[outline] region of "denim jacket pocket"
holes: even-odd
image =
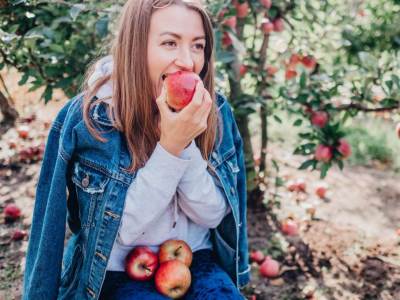
[[[217,229],[213,229],[213,233],[212,235],[214,239],[213,241],[213,245],[218,261],[223,268],[231,277],[234,281],[235,283],[236,279],[234,277],[236,273],[236,252],[223,238],[220,234]]]
[[[94,167],[85,164],[81,162],[75,162],[72,176],[72,180],[75,185],[76,189],[77,197],[79,204],[79,217],[83,228],[87,227],[94,226],[93,222],[95,210],[98,202],[101,201],[102,196],[105,191],[106,186],[110,179],[107,175],[102,172]]]
[[[78,279],[81,267],[83,263],[83,252],[80,245],[76,245],[72,259],[69,265],[65,269],[61,277],[61,281],[58,299],[71,299],[71,292],[75,289],[78,282]]]

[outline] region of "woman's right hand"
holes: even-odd
[[[208,116],[212,107],[212,100],[209,92],[205,89],[202,81],[199,81],[196,86],[196,89],[191,102],[181,110],[178,112],[172,112],[167,103],[167,97],[165,83],[164,84],[160,95],[156,100],[156,102],[160,112],[160,128],[161,134],[159,142],[163,148],[172,154],[178,156],[186,146],[190,144],[192,140],[206,130]]]

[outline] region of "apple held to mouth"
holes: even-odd
[[[174,259],[161,263],[155,275],[155,286],[158,292],[164,295],[173,299],[181,298],[185,294],[189,288],[191,283],[191,274],[189,268],[182,262],[178,260]]]
[[[194,95],[197,82],[201,80],[199,76],[195,72],[181,71],[177,71],[177,72],[167,75],[164,81],[165,81],[167,93],[167,102],[170,107],[176,110],[180,110],[190,103]]]
[[[181,240],[167,240],[160,246],[159,253],[159,262],[160,264],[167,261],[176,259],[182,262],[188,267],[190,267],[192,260],[192,252],[190,247],[185,241]]]
[[[144,246],[140,246],[133,249],[127,256],[125,262],[125,270],[127,274],[130,278],[135,280],[144,281],[148,280],[152,278],[159,264],[158,262],[158,258],[157,254],[153,252],[150,248]]]

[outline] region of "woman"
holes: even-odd
[[[246,185],[242,141],[229,104],[222,95],[214,91],[213,34],[210,20],[200,3],[181,0],[129,0],[124,6],[119,28],[110,56],[101,59],[89,70],[84,92],[69,101],[58,114],[50,131],[38,184],[26,264],[23,299],[169,299],[155,290],[153,281],[140,282],[129,279],[124,272],[124,260],[128,252],[137,245],[148,246],[155,252],[161,243],[169,239],[186,240],[193,252],[193,262],[191,266],[192,283],[184,299],[243,299],[238,289],[249,282],[248,249],[246,227]],[[196,72],[202,80],[198,83],[191,103],[179,111],[172,111],[167,104],[163,78],[179,70]],[[65,225],[66,221],[72,234],[64,251]]]

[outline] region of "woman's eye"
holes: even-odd
[[[202,44],[197,44],[195,45],[198,50],[204,50],[205,46]]]
[[[172,47],[176,45],[177,44],[173,41],[167,41],[162,44],[165,45],[169,47]]]

